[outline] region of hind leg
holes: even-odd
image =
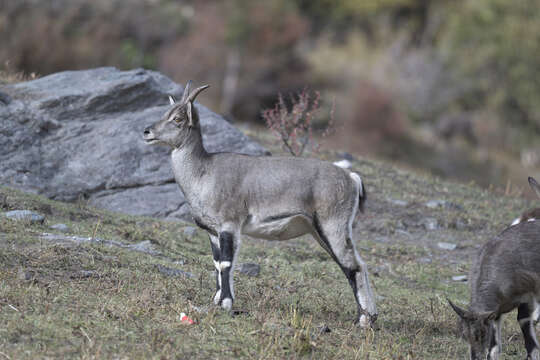
[[[357,305],[358,311],[358,316],[357,320],[359,325],[364,328],[372,326],[376,320],[378,315],[372,289],[368,277],[367,266],[361,258],[356,250],[354,242],[352,239],[352,229],[346,224],[340,224],[336,222],[329,221],[321,224],[316,221],[315,224],[317,239],[326,250],[338,264],[346,276],[353,291]]]

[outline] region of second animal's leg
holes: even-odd
[[[532,316],[535,309],[535,305],[534,301],[529,303],[523,303],[519,305],[517,319],[523,334],[526,350],[528,355],[527,359],[540,360],[540,347],[537,340],[535,330],[533,324],[533,320]]]
[[[490,347],[489,356],[490,354],[489,360],[497,360],[502,352],[501,329],[501,316],[493,321],[493,325],[492,333],[490,341]]]
[[[346,276],[350,284],[354,294],[358,309],[358,322],[361,327],[372,327],[378,316],[374,297],[368,277],[367,266],[360,257],[355,248],[351,235],[351,231],[347,228],[347,224],[340,224],[336,222],[329,221],[323,224],[315,220],[315,226],[318,239],[321,244],[329,253],[338,264]]]
[[[220,282],[221,290],[219,302],[224,309],[231,310],[234,299],[234,292],[233,275],[234,265],[239,246],[239,238],[236,239],[232,232],[224,231],[219,234],[219,247],[220,251],[219,270]]]
[[[211,244],[213,259],[216,270],[216,292],[213,299],[214,302],[217,306],[220,302],[221,294],[221,277],[220,272],[221,272],[219,263],[220,261],[220,257],[219,238],[210,234],[209,236]]]

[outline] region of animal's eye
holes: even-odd
[[[177,115],[173,115],[175,116],[171,116],[169,119],[170,122],[174,122],[179,123],[181,121],[181,117]]]

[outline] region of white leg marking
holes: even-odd
[[[532,315],[532,319],[534,322],[538,322],[540,314],[540,307],[537,301],[535,299],[534,302],[534,306],[535,308]]]
[[[528,222],[533,222],[537,219],[533,218],[531,218],[526,221]]]
[[[361,315],[359,321],[358,325],[362,328],[370,328],[371,326],[371,322],[367,315]]]
[[[231,262],[227,261],[223,261],[221,262],[220,262],[218,266],[219,266],[219,270],[222,271],[231,266]]]
[[[496,338],[498,355],[500,355],[502,352],[502,348],[501,329],[501,325],[502,317],[498,317],[500,318],[494,322],[495,332],[495,334]]]
[[[493,360],[497,360],[499,358],[499,354],[498,345],[497,345],[493,347],[492,347],[490,351],[490,359]]]
[[[219,303],[219,302],[221,295],[221,289],[217,291],[215,295],[213,300],[215,305],[218,305]]]
[[[230,298],[224,298],[221,305],[223,309],[230,310],[232,309],[232,299]]]

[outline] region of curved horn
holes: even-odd
[[[193,102],[200,92],[201,92],[206,89],[210,87],[209,85],[204,85],[200,87],[199,87],[194,90],[189,95],[187,100],[190,102]]]
[[[446,299],[455,312],[459,315],[459,317],[464,319],[468,317],[467,314],[466,310],[463,309],[454,304],[449,300],[451,299],[446,298]]]
[[[191,84],[192,84],[192,80],[189,80],[185,86],[182,96],[182,98],[180,103],[182,104],[186,102],[188,98],[190,90]]]

